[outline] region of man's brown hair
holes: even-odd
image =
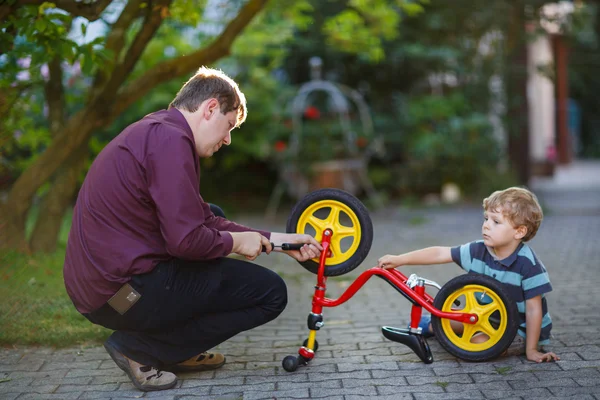
[[[204,101],[213,98],[217,99],[220,105],[220,110],[222,114],[226,114],[232,111],[237,111],[236,127],[239,127],[245,120],[247,115],[246,100],[244,95],[240,90],[236,82],[220,70],[205,67],[201,67],[182,87],[172,102],[170,103],[169,108],[173,107],[191,112],[195,112]]]
[[[521,241],[526,242],[532,239],[536,235],[543,218],[543,212],[535,194],[524,188],[512,187],[501,191],[496,191],[483,200],[483,207],[485,211],[500,212],[510,221],[514,228],[521,226],[526,226],[527,232]]]

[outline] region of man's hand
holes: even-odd
[[[542,353],[540,352],[536,349],[526,350],[526,356],[529,361],[531,361],[539,363],[544,362],[555,361],[560,360],[560,357],[556,355],[556,354],[552,352]]]
[[[233,243],[232,252],[244,256],[251,261],[257,258],[262,252],[262,246],[265,246],[268,255],[272,250],[270,242],[268,239],[257,232],[230,232],[233,239]]]
[[[293,250],[285,251],[286,254],[300,262],[301,262],[320,257],[321,253],[323,249],[320,243],[315,240],[312,236],[305,234],[291,234],[272,232],[270,240],[276,245],[280,245],[283,243],[304,243],[305,245],[299,250]]]
[[[392,269],[397,267],[401,265],[400,261],[398,256],[390,255],[386,255],[382,257],[378,260],[377,268],[378,267],[386,269]]]

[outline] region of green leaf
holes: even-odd
[[[48,25],[48,23],[46,19],[42,17],[35,20],[35,29],[42,33],[47,29]]]
[[[86,36],[87,28],[87,24],[83,23],[81,23],[81,32],[83,36]]]

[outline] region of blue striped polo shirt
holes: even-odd
[[[542,295],[542,326],[539,341],[539,345],[548,344],[552,327],[552,321],[548,311],[547,303],[544,294],[553,290],[546,269],[528,245],[521,243],[512,255],[502,260],[497,259],[481,240],[451,248],[452,260],[469,273],[476,273],[489,276],[503,283],[509,296],[516,301],[519,313],[520,323],[518,334],[524,337],[526,336],[525,301],[539,295]]]

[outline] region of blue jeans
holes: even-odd
[[[246,261],[229,258],[221,258],[208,261],[187,261],[175,259],[159,263],[152,272],[133,276],[130,283],[141,295],[141,299],[122,316],[107,304],[95,311],[84,316],[94,323],[115,330],[108,340],[116,349],[129,358],[142,364],[159,368],[181,362],[212,348],[241,332],[264,324],[276,318],[284,309],[287,303],[287,289],[282,279],[270,270]]]

